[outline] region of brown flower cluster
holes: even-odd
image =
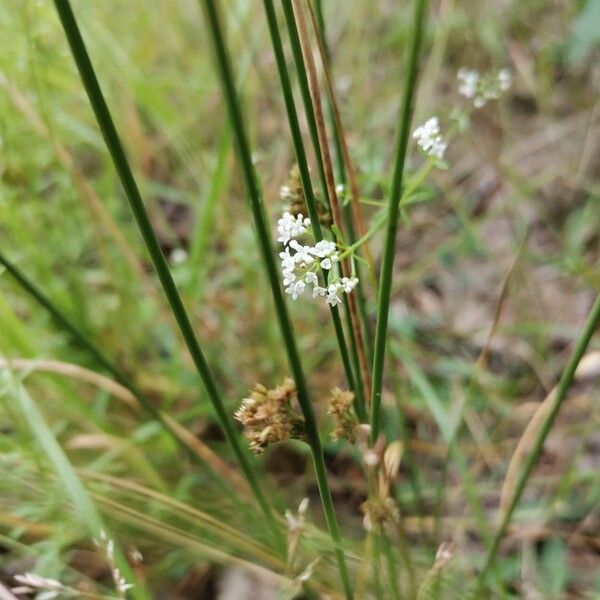
[[[400,513],[396,502],[391,493],[391,488],[398,475],[400,465],[403,453],[403,444],[399,441],[392,442],[386,447],[383,436],[371,448],[366,444],[367,437],[359,439],[363,459],[372,488],[372,492],[368,500],[363,503],[360,507],[364,515],[363,526],[368,531],[375,529],[382,529],[388,524],[398,523],[400,519]]]
[[[302,188],[298,165],[294,165],[290,171],[288,181],[281,187],[280,194],[281,200],[286,203],[287,210],[294,216],[300,214],[307,216],[308,212],[306,204],[305,196]],[[321,225],[328,228],[332,226],[332,218],[329,211],[322,202],[317,201],[317,210]],[[316,198],[319,196],[315,193]]]
[[[353,444],[356,440],[358,421],[353,411],[353,404],[354,396],[353,392],[348,391],[344,391],[337,387],[331,389],[331,394],[328,401],[328,414],[332,416],[334,423],[334,428],[331,434],[333,440],[346,439]]]
[[[304,419],[297,413],[293,404],[297,396],[296,388],[293,380],[286,378],[283,384],[272,389],[268,389],[261,384],[257,384],[235,413],[235,418],[243,425],[244,435],[249,441],[251,450],[257,454],[261,454],[269,444],[293,438],[302,440],[304,436]]]

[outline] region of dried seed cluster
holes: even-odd
[[[331,394],[328,401],[328,414],[332,416],[334,423],[334,428],[331,434],[333,440],[345,439],[352,443],[356,441],[358,421],[353,411],[353,406],[354,394],[349,391],[344,391],[337,387],[331,389]]]
[[[283,384],[270,390],[258,383],[251,392],[249,397],[245,398],[234,416],[243,426],[245,437],[249,440],[252,451],[260,455],[269,444],[290,439],[304,439],[304,420],[297,412],[294,405],[297,398],[297,393],[294,381],[286,377]]]

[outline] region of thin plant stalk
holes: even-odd
[[[281,0],[289,36],[305,114],[320,179],[322,193],[327,205],[331,211],[327,182],[315,115],[313,109],[310,89],[305,67],[300,41],[293,10],[290,0]],[[364,396],[364,385],[358,356],[357,343],[350,319],[349,311],[347,309],[346,314],[351,354],[354,371],[355,391],[357,398],[357,403],[366,405],[368,398]],[[348,300],[345,296],[344,301],[346,307],[348,307]]]
[[[360,194],[355,170],[351,160],[331,77],[330,68],[331,58],[326,39],[325,23],[322,8],[322,3],[318,0],[316,4],[316,18],[311,1],[307,3],[319,49],[328,92],[327,103],[330,124],[332,128],[335,147],[337,174],[340,183],[345,187],[348,178],[350,183],[351,203],[343,203],[342,207],[347,234],[350,242],[354,243],[358,237],[362,237],[367,233],[360,202]],[[366,351],[370,368],[372,365],[372,338],[369,323],[368,314],[364,289],[365,283],[362,278],[360,265],[355,264],[356,271],[359,281],[356,287],[358,308],[364,335]],[[365,242],[364,247],[368,266],[367,271],[374,292],[377,293],[377,284],[373,259],[369,244]],[[354,220],[358,223],[355,229]]]
[[[549,411],[536,437],[531,451],[527,456],[515,486],[513,495],[502,516],[501,521],[487,553],[484,565],[479,575],[478,581],[480,586],[484,585],[489,571],[492,566],[498,552],[499,546],[512,518],[513,514],[535,465],[542,451],[546,439],[551,429],[574,378],[576,369],[584,354],[593,335],[596,331],[600,324],[600,294],[598,294],[561,377]]]
[[[282,42],[277,23],[273,0],[263,0],[283,94],[297,162],[307,207],[315,240],[319,241],[323,239],[323,234],[319,219],[317,205],[312,186],[308,164],[301,133],[291,85],[286,66]],[[356,394],[363,388],[356,389],[355,383],[338,307],[332,306],[331,311],[338,344],[342,361],[350,389],[355,392],[355,409],[360,420],[364,422],[367,417],[364,401],[364,396]],[[323,275],[327,280],[327,271],[323,270]]]
[[[335,183],[332,164],[319,91],[319,84],[305,19],[302,8],[297,0],[291,0],[304,61],[308,75],[311,103],[316,122],[319,146],[320,146],[326,180],[327,193],[332,211],[333,221],[339,232],[343,231],[342,215],[339,201],[335,188]],[[370,394],[370,376],[363,335],[356,302],[356,295],[350,293],[347,298],[351,327],[356,344],[359,366],[364,388],[364,395],[368,398]],[[342,273],[346,277],[352,277],[349,260],[340,260]]]
[[[367,230],[360,202],[360,195],[356,172],[350,156],[345,133],[330,73],[330,58],[326,43],[325,25],[320,1],[316,9],[320,12],[317,19],[311,0],[308,0],[307,5],[319,50],[327,92],[327,98],[337,155],[339,173],[348,179],[350,190],[350,206],[359,237],[364,236]],[[374,260],[368,243],[364,243],[364,250],[370,270],[374,273]]]
[[[279,276],[273,253],[271,238],[257,177],[254,168],[250,149],[238,96],[236,92],[230,59],[226,45],[218,12],[214,0],[204,0],[203,6],[226,102],[228,107],[239,159],[242,168],[254,221],[263,262],[271,288],[277,316],[297,390],[298,399],[305,421],[306,436],[311,449],[316,477],[327,526],[334,545],[334,550],[343,587],[346,598],[351,599],[353,595],[332,497],[327,478],[323,451],[313,408],[308,395],[307,385],[292,325],[279,281]]]
[[[407,71],[401,109],[395,164],[389,201],[386,232],[379,288],[371,393],[371,442],[378,439],[380,427],[381,397],[383,380],[389,311],[396,239],[400,210],[399,202],[402,190],[404,170],[411,124],[417,77],[418,62],[425,24],[425,14],[428,0],[416,0],[415,5],[413,27],[413,35],[407,62]]]
[[[201,377],[220,424],[229,443],[267,520],[279,534],[271,508],[253,472],[247,455],[242,448],[215,382],[212,372],[205,358],[170,271],[166,260],[151,224],[125,153],[96,76],[70,4],[68,0],[55,0],[55,5],[88,97],[118,175],[159,279],[178,325],[198,372]]]

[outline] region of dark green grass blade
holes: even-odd
[[[427,0],[416,0],[414,13],[413,34],[407,65],[407,71],[401,109],[395,164],[388,206],[388,217],[379,289],[372,378],[371,417],[371,438],[373,442],[378,438],[380,426],[381,397],[386,346],[390,299],[396,239],[400,208],[399,204],[402,187],[405,162],[410,131],[417,78],[418,62],[425,23]]]
[[[267,222],[260,189],[252,161],[251,153],[238,96],[235,89],[231,65],[216,5],[213,0],[205,0],[202,3],[214,49],[215,56],[224,94],[228,107],[239,159],[242,168],[262,259],[271,288],[277,316],[297,390],[298,398],[305,420],[307,439],[311,448],[316,476],[327,525],[333,542],[341,578],[347,598],[352,598],[352,592],[331,494],[327,480],[325,463],[314,411],[309,398],[305,377],[299,354],[293,329],[279,281],[279,275],[274,256],[269,226]]]
[[[271,509],[251,468],[249,460],[241,446],[217,388],[211,371],[205,358],[191,324],[149,219],[132,172],[97,79],[68,0],[55,0],[55,4],[83,83],[106,144],[153,264],[178,325],[216,413],[220,424],[228,441],[232,448],[258,502],[275,531],[279,531],[274,521]]]
[[[534,445],[525,462],[517,480],[513,495],[507,507],[487,554],[485,562],[479,576],[480,585],[484,584],[496,557],[500,543],[510,523],[512,516],[534,467],[541,453],[546,439],[552,427],[563,402],[573,381],[577,367],[582,358],[593,335],[600,325],[600,293],[596,299],[561,377],[549,412],[545,419],[541,428],[536,437]]]
[[[289,77],[287,71],[281,38],[278,28],[276,14],[272,0],[263,0],[265,9],[284,99],[303,189],[315,238],[318,242],[323,239],[316,202],[311,182],[308,164]],[[331,308],[336,336],[344,368],[350,389],[355,392],[355,400],[359,399],[356,394],[361,392],[362,386],[357,389],[355,383],[338,306]],[[366,421],[367,415],[363,401],[355,401],[355,407],[358,417],[362,422]]]

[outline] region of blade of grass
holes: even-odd
[[[390,299],[396,240],[400,210],[399,202],[402,189],[404,169],[410,130],[417,77],[418,62],[425,23],[427,0],[416,0],[414,9],[413,34],[407,62],[407,69],[400,118],[395,164],[388,206],[388,216],[379,288],[371,392],[371,441],[375,442],[379,435],[382,390]]]
[[[317,205],[312,186],[307,159],[290,82],[287,70],[281,37],[279,32],[275,10],[272,0],[263,0],[284,99],[303,190],[314,236],[316,241],[323,240],[323,235],[318,214]],[[350,389],[356,392],[356,387],[338,307],[333,305],[330,309],[332,317],[338,345],[345,373]],[[364,397],[362,403],[359,397],[355,396],[355,408],[360,421],[366,421],[367,416],[364,404]],[[323,271],[323,276],[327,281],[327,271]]]
[[[211,38],[224,95],[227,103],[239,158],[243,172],[263,262],[271,288],[277,316],[297,389],[299,403],[304,416],[307,439],[311,448],[316,477],[328,529],[334,544],[334,550],[346,598],[352,598],[352,591],[330,489],[327,480],[325,463],[314,411],[309,398],[305,377],[299,354],[293,329],[279,282],[279,276],[274,257],[270,234],[257,177],[255,173],[243,118],[238,96],[235,89],[232,69],[217,9],[213,0],[205,0],[202,4]]]
[[[23,289],[30,295],[53,317],[57,324],[70,334],[74,341],[82,346],[98,364],[114,377],[114,379],[134,397],[142,408],[153,418],[157,420],[178,445],[182,447],[197,464],[203,465],[207,457],[205,453],[199,453],[196,447],[196,441],[182,434],[183,428],[173,419],[157,409],[141,390],[131,381],[129,377],[111,362],[97,346],[69,320],[43,292],[0,252],[0,262]],[[218,483],[222,483],[221,473],[215,473],[215,479]],[[97,377],[93,383],[98,383]],[[113,389],[113,393],[117,390]]]
[[[578,365],[586,350],[593,335],[600,324],[600,294],[598,294],[560,379],[556,392],[544,421],[537,434],[531,451],[528,455],[514,487],[514,492],[511,499],[506,508],[485,559],[484,565],[479,575],[478,580],[480,586],[484,586],[489,571],[497,555],[500,543],[510,523],[512,516],[534,467],[542,451],[546,439],[552,427],[573,380]]]
[[[8,367],[15,370],[44,372],[59,375],[89,383],[104,390],[130,407],[137,410],[140,405],[144,408],[139,399],[128,387],[96,372],[71,363],[53,360],[25,359],[6,359],[0,358],[0,369]],[[190,453],[191,459],[198,459],[211,467],[218,476],[218,482],[223,478],[228,479],[233,488],[243,493],[249,492],[248,483],[240,474],[199,438],[166,413],[161,411],[156,413],[159,417],[166,431],[173,439],[177,438],[183,448]]]
[[[13,382],[15,394],[23,416],[41,448],[52,465],[57,475],[63,484],[65,492],[69,495],[76,509],[85,523],[92,539],[101,539],[102,533],[107,531],[100,514],[87,492],[84,486],[34,401],[21,383]],[[130,593],[138,600],[150,600],[150,595],[140,580],[136,578],[120,548],[115,543],[115,561],[123,576],[127,582],[135,582]]]
[[[210,368],[205,358],[171,274],[166,260],[151,224],[125,153],[97,79],[74,15],[68,0],[55,0],[55,5],[79,72],[106,144],[153,264],[182,335],[207,392],[223,431],[248,481],[257,501],[274,532],[279,536],[280,532],[274,520],[271,508],[253,472],[247,455],[242,448],[217,387]]]

